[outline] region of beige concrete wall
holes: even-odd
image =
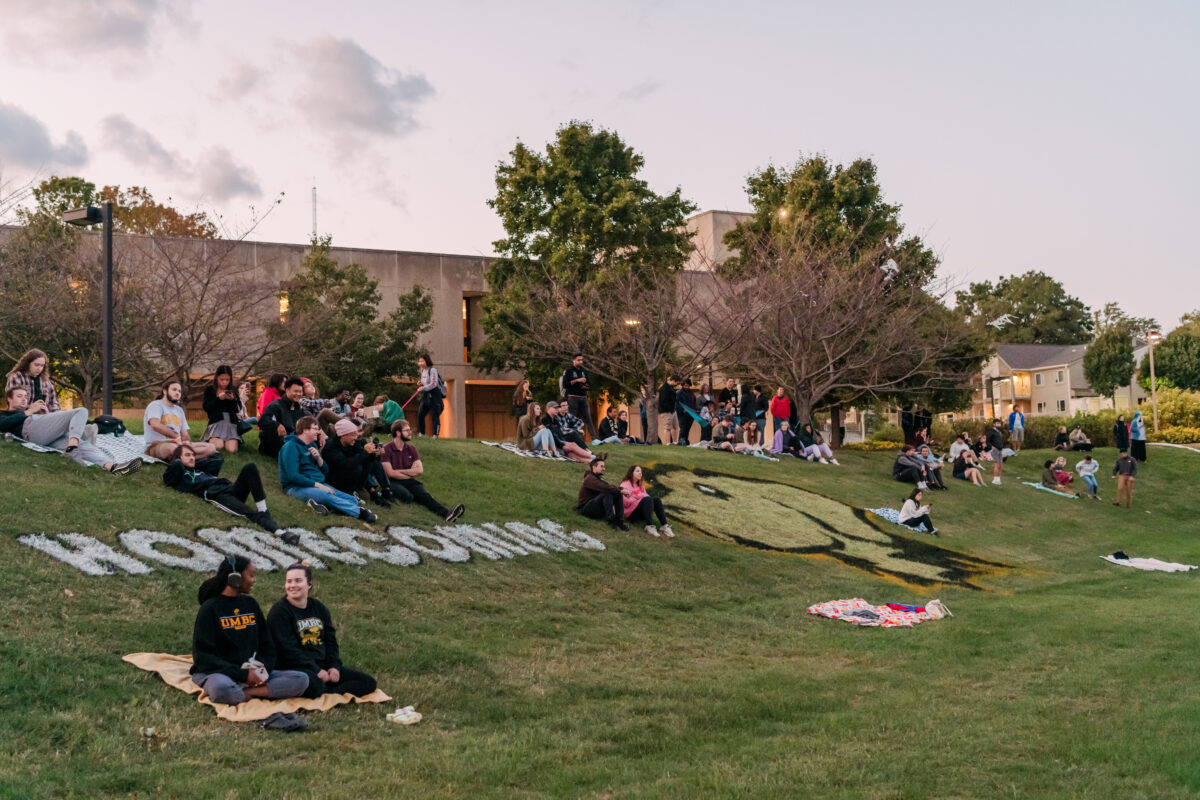
[[[751,219],[753,215],[748,213],[724,211],[706,211],[689,218],[686,223],[687,230],[692,233],[696,251],[685,267],[690,270],[708,269],[723,262],[734,252],[724,245],[724,236],[740,222]]]

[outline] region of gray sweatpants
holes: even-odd
[[[198,673],[191,676],[193,682],[202,688],[205,695],[215,703],[234,705],[244,702],[246,698],[243,690],[243,686],[222,673]],[[275,670],[268,674],[267,686],[269,699],[277,699],[300,696],[308,688],[309,678],[306,673],[296,670]]]
[[[88,409],[80,408],[35,415],[27,418],[22,427],[21,438],[33,443],[61,450],[66,448],[70,438],[79,439],[79,447],[66,455],[81,465],[104,465],[111,460],[105,453],[88,442],[82,440],[83,431],[88,419]]]

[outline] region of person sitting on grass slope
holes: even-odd
[[[811,422],[806,424],[796,433],[804,450],[804,456],[810,461],[817,459],[823,464],[840,465],[831,449],[824,441],[820,433],[814,430]]]
[[[973,451],[968,448],[963,448],[955,459],[952,466],[953,477],[957,479],[966,480],[977,486],[985,486],[979,464]]]
[[[623,490],[601,479],[606,469],[605,461],[608,453],[601,453],[589,464],[577,497],[577,511],[587,518],[606,521],[612,527],[628,531],[624,516]]]
[[[1078,494],[1062,490],[1062,485],[1059,481],[1055,471],[1055,461],[1051,459],[1047,459],[1044,463],[1044,468],[1041,477],[1041,486],[1044,488],[1066,497],[1077,497]]]
[[[893,469],[893,479],[902,482],[915,483],[919,489],[927,488],[928,469],[926,465],[917,455],[915,448],[911,445],[904,445],[894,462]]]
[[[198,592],[200,608],[195,620],[192,649],[193,665],[190,671],[193,682],[215,703],[237,705],[249,698],[277,699],[300,696],[308,689],[309,677],[302,671],[275,669],[276,653],[274,644],[260,606],[250,595],[256,579],[256,568],[248,557],[229,555],[221,563],[215,577],[205,580]]]
[[[218,454],[198,461],[193,444],[185,443],[177,447],[162,477],[163,484],[182,493],[195,495],[227,513],[247,519],[271,533],[278,533],[281,529],[267,511],[266,496],[257,466],[254,462],[243,465],[235,483],[219,476],[224,461]],[[299,534],[289,531],[279,534],[285,543],[295,546],[299,541]],[[255,507],[247,505],[246,500],[253,496]]]
[[[377,683],[371,675],[342,666],[338,643],[330,612],[324,604],[310,596],[313,585],[313,573],[310,565],[305,561],[290,565],[285,571],[284,596],[273,605],[267,617],[269,628],[276,646],[277,666],[281,669],[300,671],[308,676],[308,687],[303,696],[315,699],[324,693],[349,694],[360,698],[376,691]]]
[[[303,380],[299,378],[290,378],[285,381],[283,395],[269,404],[260,415],[258,423],[260,433],[259,454],[270,457],[277,457],[287,437],[295,432],[297,421],[302,417],[307,416],[299,402],[303,395]]]
[[[661,534],[669,538],[674,537],[673,531],[667,522],[664,507],[660,498],[648,494],[643,484],[643,468],[639,465],[631,465],[619,487],[623,496],[623,511],[625,519],[635,522],[641,521],[645,523],[645,529],[648,534],[657,537]],[[657,518],[658,528],[653,524]]]
[[[14,384],[6,390],[7,410],[0,413],[0,432],[8,433],[32,443],[62,451],[65,456],[82,466],[100,465],[107,471],[124,476],[136,472],[143,465],[139,457],[120,463],[114,462],[101,450],[82,438],[87,420],[87,408],[48,412],[46,400],[39,400],[30,406],[28,389]]]
[[[177,380],[169,380],[162,385],[160,397],[148,405],[143,416],[144,430],[145,454],[164,461],[170,458],[179,444],[190,443],[190,432],[184,408],[180,403],[182,399],[182,384]],[[214,445],[206,441],[192,443],[199,458],[205,458],[215,454],[217,450]]]
[[[903,504],[899,514],[899,523],[915,530],[923,524],[931,535],[938,535],[938,529],[933,526],[930,516],[931,505],[920,505],[923,494],[921,489],[914,489]]]
[[[392,441],[383,448],[380,459],[391,491],[397,501],[404,503],[417,502],[449,523],[454,523],[465,511],[465,506],[460,503],[450,510],[437,501],[417,478],[424,473],[424,467],[417,450],[411,443],[413,431],[409,422],[402,418],[391,425]]]
[[[918,447],[917,458],[925,463],[927,470],[926,474],[929,488],[937,490],[946,490],[947,488],[941,476],[941,461],[934,455],[928,445],[923,444]]]
[[[321,456],[329,468],[327,473],[328,483],[343,493],[352,494],[362,491],[368,494],[372,502],[380,506],[389,507],[394,499],[379,458],[381,447],[377,445],[377,440],[363,440],[358,427],[350,420],[340,419],[333,426],[334,437],[326,436],[326,442],[321,451]]]
[[[296,421],[296,433],[287,436],[278,455],[279,475],[282,487],[287,494],[305,501],[308,508],[321,515],[327,515],[333,510],[369,523],[377,521],[377,516],[351,495],[336,489],[326,483],[328,468],[316,445],[322,434],[316,419],[310,416],[305,416]]]

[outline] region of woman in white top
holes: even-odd
[[[923,492],[919,489],[915,489],[905,501],[899,513],[899,523],[905,526],[916,530],[923,525],[931,535],[938,535],[938,530],[933,526],[929,514],[931,506],[920,504]]]
[[[444,406],[439,375],[428,353],[419,356],[418,365],[420,372],[419,390],[420,394],[420,403],[418,408],[417,427],[417,436],[423,436],[425,429],[425,420],[427,416],[432,416],[432,437],[437,438],[440,433],[440,418]]]
[[[750,420],[744,427],[742,435],[742,441],[735,445],[736,452],[750,454],[760,454],[763,446],[763,439],[759,432],[757,420]]]

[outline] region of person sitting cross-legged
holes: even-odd
[[[465,506],[460,503],[450,510],[437,501],[417,478],[424,473],[424,467],[417,450],[411,443],[413,431],[409,422],[402,418],[391,425],[392,442],[385,445],[381,453],[381,461],[390,489],[396,500],[405,503],[417,502],[448,522],[455,522],[465,511]]]
[[[576,508],[582,515],[591,519],[606,520],[610,526],[628,531],[624,516],[624,494],[621,488],[608,483],[602,479],[605,469],[606,453],[602,453],[592,460],[588,466],[578,494]]]
[[[280,527],[268,512],[265,492],[256,463],[244,464],[234,482],[219,476],[224,462],[219,454],[201,460],[197,459],[193,443],[178,445],[162,476],[163,484],[182,493],[195,495],[223,511],[249,520],[271,533],[279,533]],[[289,530],[279,534],[285,542],[293,545],[299,543],[299,535]],[[246,503],[249,497],[253,497],[254,507]]]
[[[321,515],[328,515],[331,509],[369,523],[377,521],[377,516],[351,495],[336,489],[327,483],[328,466],[318,450],[317,443],[323,435],[315,418],[311,416],[302,416],[295,424],[295,433],[287,436],[278,455],[279,475],[282,487],[287,494],[305,501],[308,508]]]
[[[31,443],[64,451],[65,456],[82,466],[97,465],[114,474],[129,475],[139,470],[142,465],[141,458],[136,458],[123,462],[115,462],[97,447],[83,438],[88,416],[86,408],[48,412],[44,399],[29,404],[29,390],[18,384],[6,389],[7,410],[0,412],[0,433],[9,433]]]
[[[333,426],[333,437],[328,436],[320,454],[328,466],[327,482],[336,489],[348,494],[355,494],[361,491],[366,492],[374,503],[386,507],[391,505],[393,498],[385,473],[379,460],[380,447],[373,441],[363,439],[359,427],[349,420],[339,419]]]
[[[180,381],[171,379],[162,385],[160,397],[148,405],[143,416],[145,451],[146,455],[165,461],[171,457],[178,445],[185,443],[192,443],[198,457],[206,458],[217,453],[216,447],[208,441],[191,442],[190,433],[185,411],[180,403],[182,399],[182,386]]]
[[[653,536],[663,535],[667,537],[674,537],[673,529],[667,522],[664,508],[661,499],[648,493],[643,484],[643,468],[639,465],[631,465],[619,487],[623,496],[623,510],[625,519],[635,522],[644,522],[646,532]],[[658,528],[654,523],[657,518]]]
[[[378,688],[375,679],[366,673],[345,667],[341,662],[340,651],[330,612],[324,604],[311,596],[313,577],[311,566],[305,561],[288,566],[285,573],[284,596],[272,606],[267,619],[276,647],[277,666],[281,669],[301,671],[310,679],[304,697],[316,698],[325,693],[348,694],[360,697],[372,694]]]

